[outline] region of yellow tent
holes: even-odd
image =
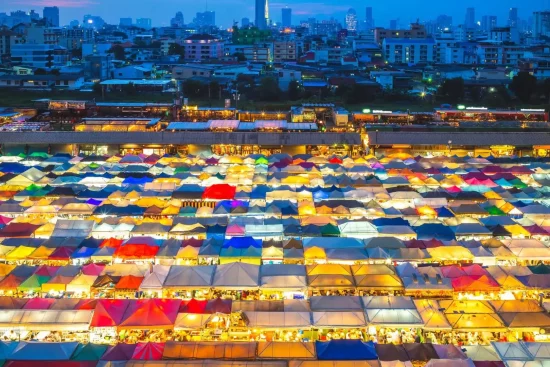
[[[33,253],[28,256],[29,259],[38,260],[47,260],[50,255],[52,254],[55,249],[56,248],[50,248],[43,246],[39,246]]]
[[[19,246],[10,252],[6,255],[6,260],[11,261],[20,260],[24,260],[28,258],[36,249],[35,247],[21,246]]]
[[[428,252],[434,260],[450,261],[471,260],[475,257],[468,249],[461,246],[440,246],[442,247],[430,248],[427,249]]]
[[[306,261],[309,260],[309,261],[318,260],[326,260],[326,254],[324,249],[316,246],[312,246],[314,247],[309,247],[304,250],[304,257]]]

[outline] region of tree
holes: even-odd
[[[176,43],[171,43],[173,44],[170,44],[168,52],[169,55],[176,55],[183,56],[184,52],[184,50],[182,46],[180,44]]]
[[[526,103],[530,101],[531,96],[535,90],[537,86],[537,81],[536,77],[527,72],[519,72],[513,79],[511,85],[510,83],[510,88],[514,93],[522,102]]]
[[[266,77],[261,80],[261,82],[257,92],[260,101],[278,101],[281,96],[281,91],[279,87],[276,79],[272,77]]]
[[[114,44],[109,51],[110,54],[111,52],[114,56],[116,60],[125,60],[126,58],[126,56],[125,51],[123,46],[119,44]]]
[[[97,83],[94,83],[92,89],[94,94],[98,95],[102,95],[102,87],[100,83],[99,82],[95,82]]]
[[[288,99],[294,101],[301,99],[302,95],[302,89],[299,82],[297,80],[293,80],[289,83],[288,90]]]
[[[34,71],[34,75],[46,75],[48,74],[47,70],[46,70],[42,68],[38,68]]]
[[[439,94],[444,97],[446,101],[454,103],[460,102],[463,100],[465,91],[464,82],[463,78],[454,78],[452,79],[446,79],[440,87],[439,90]]]
[[[120,37],[124,40],[128,39],[128,35],[124,32],[118,31],[114,31],[113,34],[114,37]]]
[[[76,58],[81,59],[82,57],[82,48],[78,48],[76,49],[72,49],[71,52],[71,56],[72,58]]]

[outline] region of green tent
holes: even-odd
[[[338,237],[340,236],[340,232],[338,227],[334,225],[330,224],[327,224],[321,227],[320,228],[320,229],[322,237]]]
[[[191,217],[195,216],[197,209],[193,207],[189,206],[185,206],[180,209],[179,215],[182,216]]]
[[[34,152],[29,155],[32,157],[37,157],[46,159],[50,157],[51,156],[44,152]]]
[[[529,266],[529,268],[533,274],[540,274],[538,275],[544,274],[542,275],[550,274],[550,266],[543,264],[538,264],[540,265],[533,266]]]
[[[100,359],[108,348],[108,345],[94,344],[88,343],[90,344],[79,344],[71,356],[71,360],[80,361],[99,361]]]
[[[27,191],[37,191],[42,189],[42,187],[35,184],[32,184],[24,189]]]
[[[269,163],[268,159],[264,156],[262,156],[260,157],[255,160],[255,164],[258,165],[262,164],[264,165],[268,165]]]
[[[507,214],[503,212],[503,211],[495,206],[491,206],[489,207],[484,209],[491,215],[494,216],[502,216]]]
[[[186,173],[190,171],[190,167],[188,166],[180,166],[176,168],[175,171],[176,175],[178,173]]]
[[[18,291],[33,291],[38,292],[41,290],[41,286],[45,283],[49,281],[51,277],[47,276],[42,276],[34,274],[31,276],[22,283],[17,287]]]

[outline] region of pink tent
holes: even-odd
[[[92,263],[82,266],[82,273],[85,275],[99,276],[103,271],[105,267],[105,265],[103,264],[99,264]]]

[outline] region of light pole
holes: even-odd
[[[234,90],[233,91],[233,95],[232,93],[233,98],[235,101],[235,110],[238,110],[238,101],[240,100],[240,96],[241,96],[237,89],[236,89]]]

